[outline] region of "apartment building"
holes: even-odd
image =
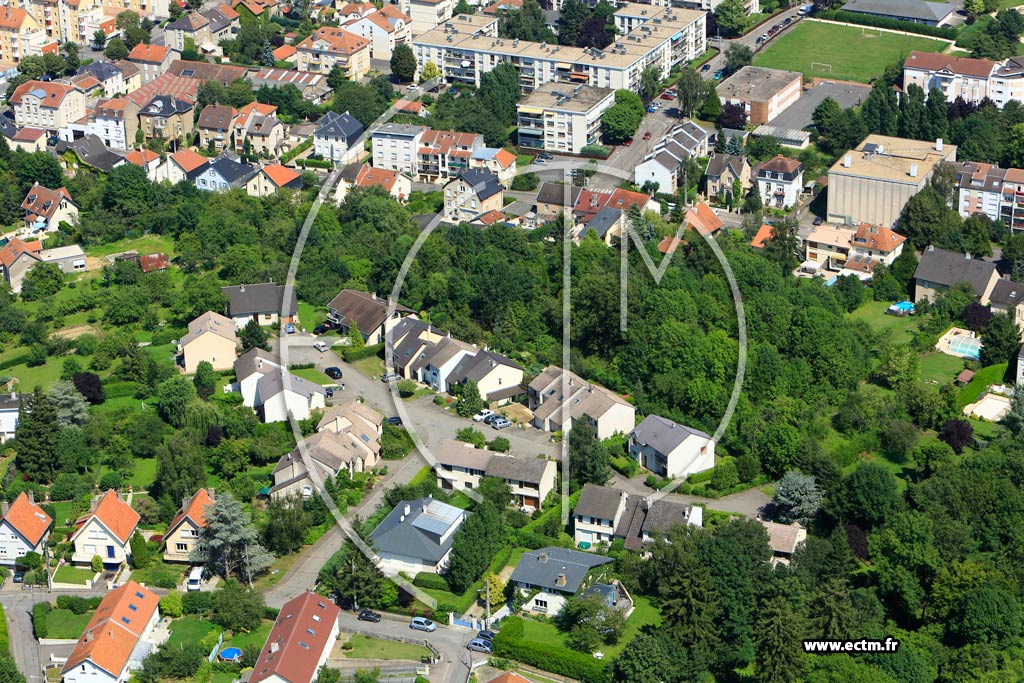
[[[549,81],[614,89],[638,90],[641,73],[648,67],[655,67],[663,77],[667,77],[673,67],[695,59],[706,51],[706,14],[698,11],[629,3],[616,10],[616,27],[620,30],[634,26],[604,50],[544,44],[498,37],[498,18],[486,15],[458,15],[443,25],[414,38],[413,45],[419,66],[433,61],[449,82],[479,86],[481,77],[502,62],[509,62],[519,70],[521,89],[528,94]]]
[[[442,25],[452,17],[455,4],[454,0],[403,0],[400,4],[401,11],[410,17],[412,35],[418,35],[430,31]]]
[[[984,214],[994,221],[1001,221],[1015,231],[1024,230],[1024,170],[1014,168],[1004,169],[995,165],[968,161],[956,163],[956,169],[958,184],[958,202],[957,206],[961,216],[965,218],[975,214]]]
[[[483,169],[469,169],[460,173],[444,186],[444,209],[446,219],[452,222],[468,222],[480,215],[493,210],[500,210],[503,206],[503,189],[496,175]]]
[[[910,197],[925,188],[937,163],[944,161],[952,163],[956,158],[956,146],[945,144],[940,138],[934,142],[912,140],[870,134],[864,141],[841,157],[830,169],[828,175],[828,188],[827,221],[851,225],[865,223],[892,227]]]
[[[335,65],[340,67],[348,80],[360,80],[370,69],[370,40],[342,28],[326,26],[318,29],[311,35],[296,45],[296,63],[298,70],[319,73],[329,73]]]
[[[449,178],[456,176],[470,168],[474,151],[485,147],[483,136],[475,133],[435,130],[427,128],[422,134],[416,157],[416,179],[425,182],[441,182]]]
[[[17,87],[9,101],[14,110],[16,125],[21,128],[28,127],[43,129],[53,134],[72,123],[86,116],[86,95],[72,86],[55,82],[29,81]]]
[[[235,123],[235,151],[240,154],[245,152],[245,146],[248,141],[250,153],[267,157],[275,157],[280,153],[284,140],[284,126],[277,117],[277,106],[252,102],[239,110]]]
[[[165,29],[164,40],[167,47],[180,52],[184,49],[186,39],[191,39],[199,50],[210,53],[216,52],[219,48],[218,43],[223,40],[231,39],[239,30],[239,14],[227,4],[201,12],[194,12],[184,15],[177,20],[168,24]]]
[[[928,93],[932,87],[942,91],[949,103],[959,97],[969,102],[978,103],[988,96],[990,81],[999,64],[986,59],[975,59],[942,54],[913,51],[908,56],[904,64],[904,88],[914,83]]]
[[[578,154],[584,146],[598,143],[601,131],[601,115],[614,104],[614,90],[584,85],[569,87],[551,82],[535,90],[517,104],[519,147],[556,152]]]
[[[8,6],[0,8],[0,62],[11,62],[16,64],[23,58],[29,56],[36,56],[49,52],[56,52],[60,49],[56,41],[48,36],[33,16],[24,9]]]
[[[417,157],[422,137],[428,127],[403,124],[387,123],[373,131],[371,139],[372,143],[372,165],[376,168],[394,171],[405,174],[411,177],[416,175],[417,163]]]
[[[138,116],[139,108],[130,100],[126,98],[112,98],[98,101],[95,107],[89,115],[85,127],[85,134],[93,134],[99,137],[107,147],[117,150],[127,150],[134,143],[136,132],[138,128]]]
[[[357,17],[344,24],[344,29],[370,40],[371,58],[389,61],[394,50],[399,44],[408,43],[411,38],[411,18],[395,5],[386,4],[381,9],[364,16]]]
[[[751,124],[756,125],[767,124],[793,104],[800,98],[802,90],[802,73],[747,65],[717,86],[716,90],[722,104],[730,104],[743,106]]]

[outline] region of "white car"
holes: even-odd
[[[322,353],[326,352],[329,347],[324,341],[318,341],[313,344],[313,346],[315,349]]]
[[[473,416],[472,419],[475,422],[480,422],[490,415],[494,414],[494,410],[487,409],[485,408]]]

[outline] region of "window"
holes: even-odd
[[[189,549],[186,543],[177,543],[176,546],[176,550],[179,552],[185,552]]]

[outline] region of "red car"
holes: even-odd
[[[645,131],[643,138],[644,140],[648,140],[651,139],[652,135],[653,134],[649,131],[647,131],[646,133]]]
[[[633,138],[626,138],[622,143],[623,146],[627,146],[627,147],[631,145],[633,141]]]
[[[664,100],[671,100],[675,98],[676,97],[672,94],[671,94],[667,92],[661,95],[661,99]]]

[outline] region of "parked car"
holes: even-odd
[[[644,133],[643,139],[645,140],[649,140],[652,138],[652,134],[649,130]]]
[[[630,137],[625,139],[622,143],[623,146],[627,146],[627,147],[631,145],[633,141],[633,137]]]
[[[815,216],[815,217],[812,223],[815,226],[820,226],[824,221],[824,220],[822,216]]]
[[[664,100],[671,100],[675,98],[675,95],[666,92],[661,95],[661,99]]]
[[[649,105],[646,109],[647,113],[651,114],[656,112],[657,110],[655,106],[653,105]]]
[[[334,394],[334,389],[331,387],[324,387],[325,397],[328,398],[333,398]]]
[[[780,23],[783,27],[787,26],[793,22],[793,18],[791,17],[787,17]]]
[[[403,423],[402,418],[398,416],[392,416],[387,418],[387,423],[393,426],[400,427],[404,424]]]
[[[537,158],[549,161],[554,159],[553,155],[547,152],[541,152],[541,153],[537,155]]]
[[[429,619],[421,617],[413,617],[410,623],[410,628],[428,632],[434,632],[437,628],[436,624]]]
[[[321,341],[316,341],[318,342],[314,342],[313,347],[320,352],[323,353],[327,351],[329,347],[325,342]]]
[[[533,164],[540,165],[545,165],[547,162],[547,160],[540,157],[536,157],[533,161]]]
[[[711,67],[711,63],[706,63],[701,67],[700,71],[703,72],[709,71]]]
[[[386,373],[381,377],[381,381],[385,383],[391,383],[399,380],[402,378],[398,374],[394,373]]]
[[[490,415],[495,411],[485,408],[479,412],[472,417],[472,420],[476,422],[480,422]]]
[[[501,413],[493,412],[484,418],[483,419],[483,423],[489,425],[493,424],[494,421],[504,417]]]
[[[511,426],[512,422],[504,417],[502,417],[495,420],[491,423],[492,429],[499,430],[507,428]]]
[[[480,630],[477,635],[477,638],[483,639],[489,641],[493,641],[496,635],[495,633],[489,630]]]
[[[335,366],[332,366],[325,368],[324,373],[329,377],[333,379],[337,380],[342,378],[343,374],[341,369]]]
[[[479,638],[475,638],[467,644],[467,648],[471,651],[487,654],[491,654],[493,650],[493,646],[490,641]]]
[[[376,623],[380,622],[382,617],[379,613],[372,611],[368,609],[364,609],[360,611],[358,616],[358,620],[371,622]]]
[[[287,323],[285,326],[285,330],[286,334],[293,334],[296,332],[296,328],[294,324],[292,323]]]
[[[722,80],[723,76],[724,76],[725,70],[723,69],[718,69],[720,70],[716,71],[713,77],[716,81]]]
[[[321,324],[316,326],[313,330],[313,334],[318,335],[325,333],[331,329],[327,324]]]
[[[24,579],[25,571],[23,570],[16,570],[13,575],[13,583],[23,583]]]

